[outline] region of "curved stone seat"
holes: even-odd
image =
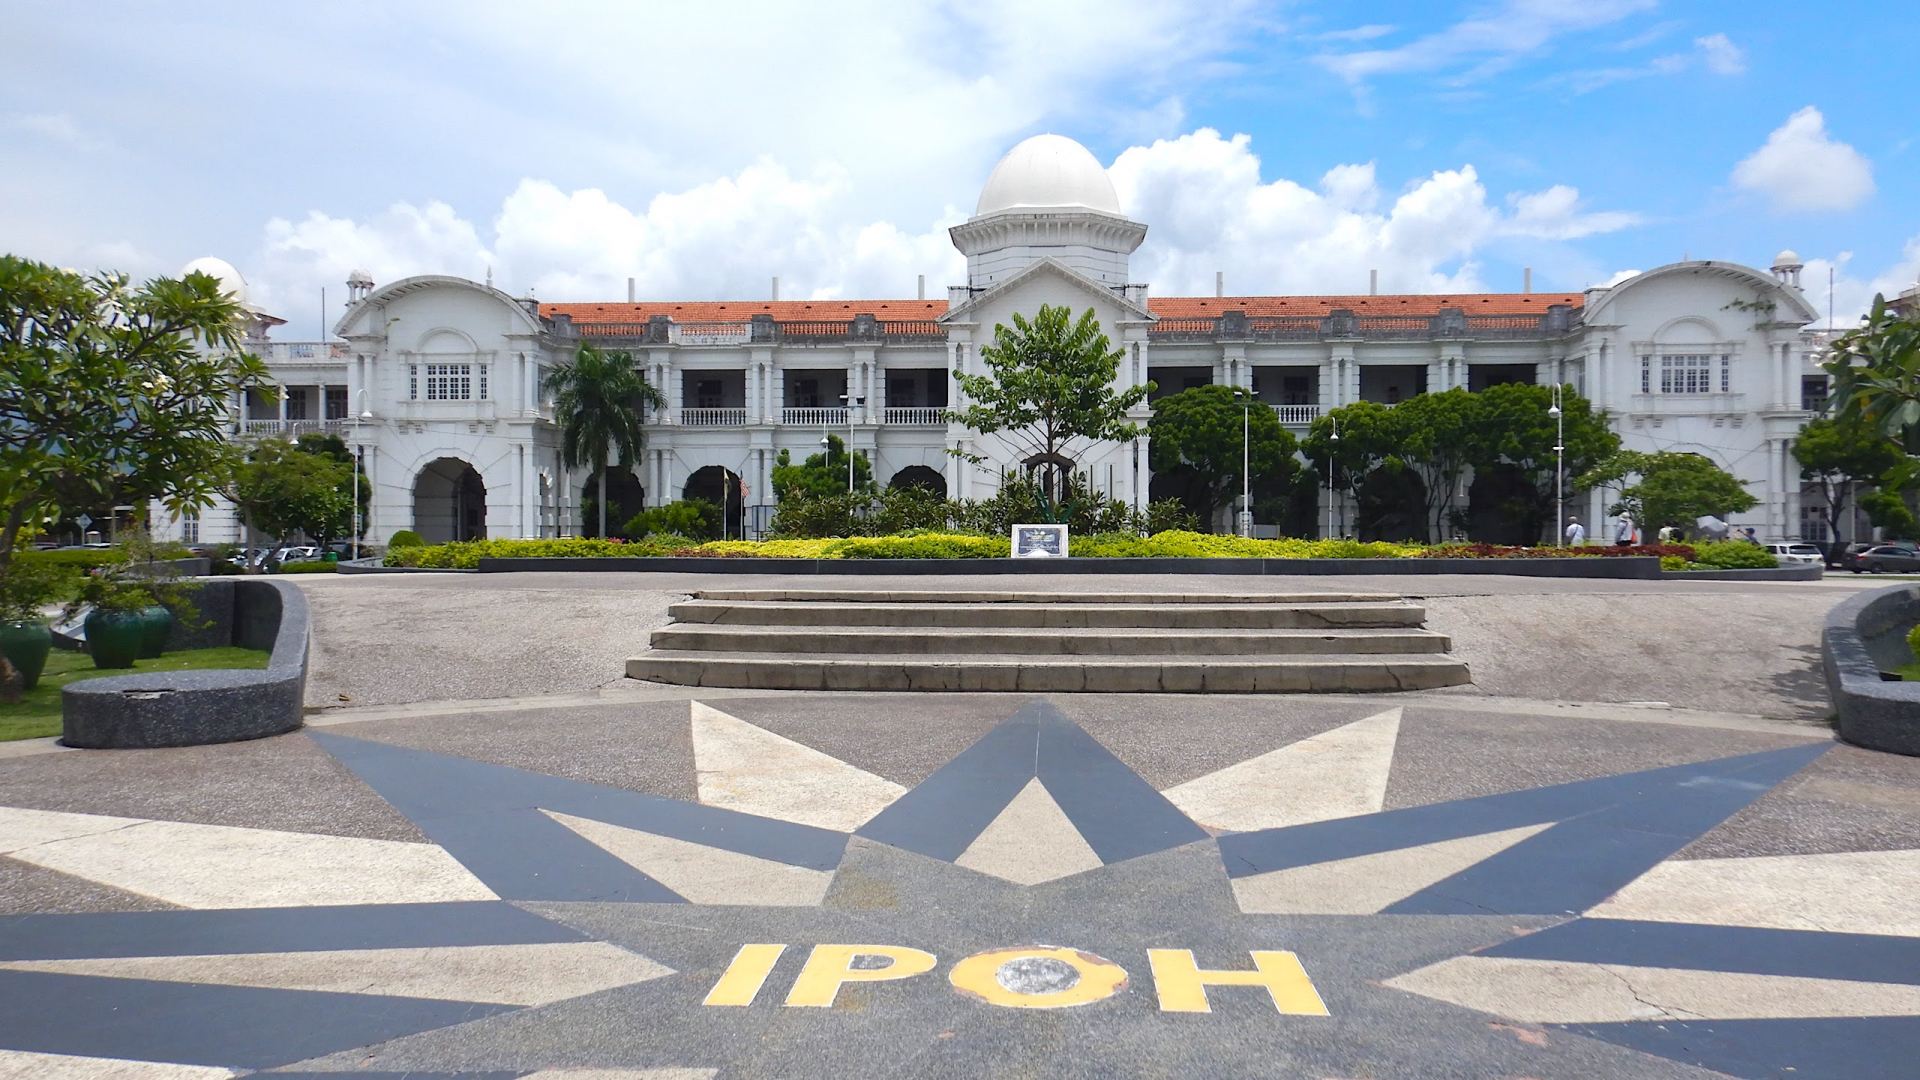
[[[143,748],[189,746],[245,740],[283,733],[301,727],[311,621],[306,599],[299,587],[283,581],[251,577],[202,581],[196,602],[206,626],[190,629],[175,625],[174,647],[242,646],[271,652],[267,668],[141,673],[79,681],[62,689],[63,744],[83,748]]]
[[[1910,755],[1920,755],[1920,682],[1882,680],[1880,673],[1908,662],[1909,654],[1904,638],[1907,628],[1920,623],[1920,585],[1904,584],[1861,593],[1835,606],[1828,615],[1822,634],[1823,668],[1837,714],[1838,733],[1843,740],[1866,748]]]

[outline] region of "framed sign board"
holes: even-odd
[[[1011,530],[1011,555],[1016,558],[1061,558],[1067,556],[1069,539],[1067,524],[1015,524]]]

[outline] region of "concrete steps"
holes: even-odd
[[[1218,630],[1418,627],[1424,624],[1424,608],[1395,602],[1229,602],[1221,603],[1141,601],[1137,596],[1130,602],[1045,602],[1006,601],[989,603],[814,601],[730,601],[700,598],[671,605],[668,613],[676,622],[728,625],[855,627],[1073,628],[1095,627],[1138,629],[1175,628]]]
[[[1035,628],[979,627],[815,627],[728,624],[671,626],[652,635],[654,649],[724,652],[884,654],[1132,655],[1215,656],[1255,654],[1373,654],[1444,653],[1451,646],[1447,636],[1419,629],[1381,628],[1339,629],[1238,629],[1227,635],[1217,630],[1116,627]]]
[[[758,589],[706,591],[670,608],[674,623],[654,633],[649,651],[628,660],[628,676],[680,685],[813,690],[929,690],[1255,693],[1392,691],[1462,684],[1471,681],[1465,664],[1447,654],[1449,638],[1423,629],[1425,611],[1392,595],[1343,592],[1234,595],[1126,593],[1041,593],[979,590],[962,592]]]

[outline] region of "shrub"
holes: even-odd
[[[1908,632],[1906,640],[1910,650],[1917,658],[1920,658],[1920,625],[1917,625]]]
[[[1172,531],[1198,532],[1200,528],[1200,517],[1190,510],[1179,499],[1165,498],[1148,503],[1144,517],[1144,531],[1150,534]]]
[[[316,560],[280,564],[278,572],[284,574],[309,574],[332,573],[336,572],[337,563],[331,561]]]
[[[1661,556],[1661,570],[1666,571],[1686,571],[1691,565],[1687,559],[1677,556]]]
[[[1673,557],[1686,562],[1695,561],[1696,547],[1687,544],[1617,545],[1585,545],[1561,547],[1523,547],[1475,543],[1443,544],[1425,548],[1415,553],[1416,557],[1435,558],[1534,558],[1655,556],[1663,559]]]
[[[658,507],[648,508],[635,515],[626,522],[623,531],[628,538],[636,540],[661,535],[707,539],[718,536],[721,524],[721,508],[710,501],[699,499],[688,499]]]
[[[1778,561],[1772,554],[1760,546],[1742,541],[1720,541],[1696,544],[1697,555],[1694,561],[1704,568],[1719,569],[1760,569],[1777,567]]]
[[[828,547],[828,558],[912,559],[921,558],[954,559],[1007,557],[1011,554],[1009,537],[945,533],[925,533],[913,536],[853,537],[837,541]]]
[[[403,529],[394,533],[388,542],[389,549],[395,549],[424,546],[425,542],[419,534],[412,530]]]

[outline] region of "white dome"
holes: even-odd
[[[356,268],[349,272],[346,284],[353,285],[371,285],[375,282],[368,270]]]
[[[1115,215],[1121,214],[1116,192],[1103,166],[1084,146],[1069,138],[1049,133],[1028,138],[1011,149],[992,170],[976,206],[976,216],[1016,209],[1051,207],[1077,207]]]
[[[1790,249],[1785,249],[1777,254],[1773,265],[1779,267],[1802,265],[1801,259],[1796,252]]]
[[[196,272],[208,274],[219,280],[222,286],[222,292],[242,304],[247,300],[247,282],[231,263],[219,258],[210,256],[196,259],[183,266],[179,276],[183,277]]]

